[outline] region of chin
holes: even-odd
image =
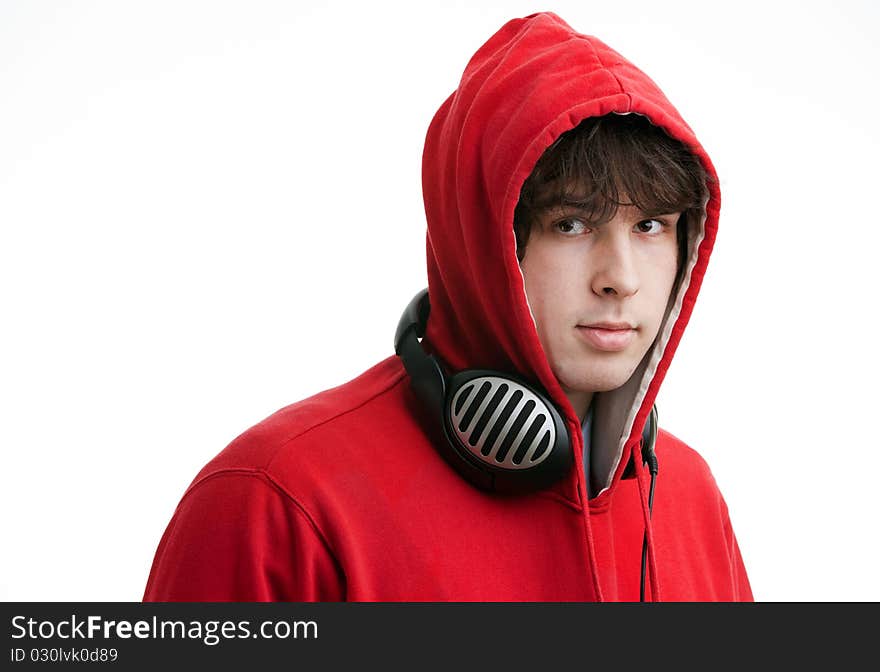
[[[557,376],[563,389],[568,391],[594,393],[597,392],[607,392],[618,388],[625,384],[631,375],[633,371],[619,372],[604,372],[590,371],[581,376]]]
[[[554,364],[552,368],[563,389],[579,392],[605,392],[619,388],[627,382],[637,367],[640,360],[630,356],[616,357],[585,357],[567,358]],[[618,353],[624,355],[633,353]]]

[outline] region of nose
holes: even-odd
[[[636,261],[629,236],[610,233],[600,243],[593,248],[590,263],[594,270],[591,281],[592,292],[600,296],[608,296],[613,295],[622,298],[631,296],[637,293],[639,288],[639,280]]]

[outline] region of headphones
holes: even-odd
[[[395,352],[401,358],[415,393],[431,416],[439,421],[443,436],[436,439],[435,444],[446,461],[467,480],[482,490],[501,493],[520,494],[544,489],[564,476],[573,462],[571,439],[562,416],[545,391],[522,379],[507,373],[482,369],[466,369],[448,377],[435,356],[426,353],[419,340],[424,336],[430,309],[428,290],[424,288],[411,300],[402,315],[395,334]],[[646,462],[652,457],[657,430],[657,413],[655,405],[642,433],[642,455]]]

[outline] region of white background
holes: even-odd
[[[647,72],[677,106],[712,156],[720,175],[723,199],[720,233],[700,299],[658,401],[662,424],[705,456],[728,502],[756,598],[762,601],[872,601],[880,599],[877,571],[878,365],[876,342],[879,228],[873,208],[880,151],[876,2],[842,2],[444,2],[30,2],[0,2],[0,385],[1,600],[139,601],[157,543],[183,491],[200,467],[243,430],[288,403],[350,379],[392,352],[393,331],[405,302],[426,283],[420,165],[425,130],[435,110],[454,88],[470,55],[506,20],[541,10],[553,10],[579,31],[596,35]]]

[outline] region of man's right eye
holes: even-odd
[[[575,217],[567,217],[554,222],[553,227],[561,233],[568,235],[579,235],[587,230],[587,224],[582,220]]]

